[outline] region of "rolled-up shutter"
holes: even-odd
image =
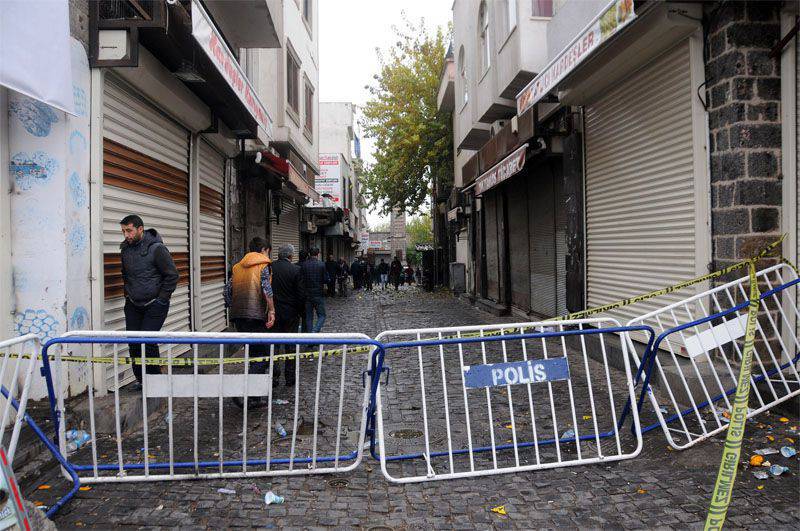
[[[587,305],[594,307],[664,287],[695,276],[696,232],[695,178],[693,172],[692,100],[696,87],[691,86],[689,43],[685,41],[618,84],[600,99],[585,109],[586,177]],[[623,324],[635,315],[683,298],[683,294],[671,294],[633,307],[624,307],[609,313],[619,318]]]
[[[202,141],[199,144],[199,164],[200,196],[199,200],[200,220],[201,294],[200,322],[199,327],[202,331],[222,331],[228,326],[224,301],[224,286],[226,277],[225,232],[225,158],[206,142]]]
[[[188,132],[161,112],[144,98],[113,75],[108,73],[104,87],[103,104],[103,210],[102,214],[104,265],[104,329],[109,330],[125,330],[124,302],[119,245],[123,239],[118,222],[127,214],[137,214],[144,220],[145,228],[155,228],[174,258],[180,276],[177,288],[173,294],[169,313],[162,329],[171,331],[190,330],[189,263],[189,241],[188,174],[189,140]],[[127,369],[120,373],[120,384],[124,385],[133,378],[131,370]],[[106,375],[109,389],[113,389],[113,373],[110,369]],[[127,354],[127,345],[119,345],[120,356]],[[104,354],[112,352],[109,346]]]
[[[272,258],[277,259],[279,247],[286,244],[292,244],[295,249],[295,255],[294,260],[298,260],[300,247],[300,231],[299,208],[290,200],[284,197],[282,201],[282,209],[279,218],[279,222],[273,221],[271,227]]]

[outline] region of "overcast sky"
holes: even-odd
[[[402,23],[401,12],[405,12],[408,18],[415,23],[423,17],[427,27],[446,26],[452,15],[451,9],[453,0],[405,0],[398,2],[382,0],[319,0],[319,17],[320,33],[319,96],[321,102],[351,102],[361,106],[369,99],[369,92],[363,87],[373,82],[373,75],[379,71],[379,64],[375,48],[388,49],[395,40],[391,25]],[[371,139],[362,139],[362,157],[370,162],[372,145]],[[370,213],[368,217],[371,227],[381,221],[380,216]]]

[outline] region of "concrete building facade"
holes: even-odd
[[[487,2],[457,0],[453,7],[453,58],[444,71],[439,92],[441,109],[453,109],[455,192],[447,202],[447,219],[456,244],[450,259],[467,267],[467,291],[476,302],[493,311],[542,318],[602,305],[679,282],[746,258],[783,233],[789,233],[782,252],[791,259],[797,258],[797,67],[796,2],[712,2],[704,3],[609,1]],[[645,308],[676,300],[684,294],[660,297]],[[624,308],[611,314],[625,323],[632,314]]]

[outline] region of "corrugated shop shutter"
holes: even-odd
[[[292,244],[295,249],[294,261],[298,261],[300,245],[299,208],[289,199],[285,197],[282,200],[282,209],[279,218],[279,223],[272,221],[271,230],[272,258],[277,259],[278,250],[281,245]]]
[[[531,249],[531,311],[541,316],[548,317],[554,316],[556,312],[556,282],[554,193],[552,173],[546,169],[542,173],[538,172],[528,180],[528,190],[530,219]]]
[[[685,41],[623,81],[586,108],[586,218],[588,307],[594,307],[660,288],[695,276],[696,214],[693,167],[692,100],[696,87],[691,87],[689,43]],[[673,294],[657,298],[633,308],[629,307],[610,312],[624,323],[638,313],[681,299],[684,295]]]
[[[198,169],[200,184],[200,218],[201,298],[200,321],[199,328],[204,331],[223,331],[227,326],[227,318],[224,303],[224,286],[226,278],[225,231],[225,158],[203,140],[199,144],[199,165]]]
[[[485,218],[485,228],[484,243],[486,251],[486,292],[488,298],[495,301],[499,301],[499,276],[498,243],[497,217],[498,203],[499,203],[496,190],[492,190],[483,194],[482,199],[482,207]]]
[[[146,228],[155,228],[172,254],[180,275],[178,286],[172,297],[170,310],[163,330],[190,330],[188,173],[189,141],[188,132],[166,116],[112,74],[107,74],[104,88],[103,131],[104,140],[103,171],[103,203],[104,279],[105,283],[104,326],[106,330],[125,330],[123,287],[121,278],[119,245],[122,240],[119,222],[125,215],[135,213],[143,218]],[[132,371],[128,369],[120,373],[122,386],[133,379]],[[109,389],[113,389],[113,374],[110,369],[106,375]],[[120,355],[127,354],[127,345],[119,345]]]
[[[526,312],[530,309],[530,283],[529,250],[530,240],[528,232],[529,225],[528,214],[528,196],[526,183],[527,173],[514,178],[507,187],[508,209],[508,234],[509,242],[508,249],[510,260],[511,304],[517,308]]]

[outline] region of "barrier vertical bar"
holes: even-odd
[[[472,441],[471,426],[469,414],[469,407],[466,384],[465,385],[463,350],[463,344],[459,341],[458,346],[462,387],[465,409],[465,414],[467,434],[470,465],[470,471],[475,471],[474,462],[473,444]],[[461,332],[457,331],[457,338],[461,340]]]
[[[247,438],[248,416],[249,388],[249,368],[250,364],[249,355],[249,344],[245,344],[244,349],[244,390],[242,440],[242,462],[243,472],[247,472]]]
[[[581,335],[580,338],[581,346],[586,374],[589,399],[591,407],[592,417],[598,456],[602,456],[602,450],[600,440],[596,409],[590,371],[585,340],[585,336]],[[583,324],[580,324],[578,329],[583,330]],[[604,359],[604,363],[607,371],[607,360]],[[609,385],[609,393],[613,392],[612,389]],[[559,325],[562,332],[563,330],[563,325]],[[577,441],[577,431],[576,433],[576,443]],[[616,430],[616,421],[614,424]]]
[[[335,458],[334,462],[335,468],[338,468],[339,464],[340,445],[344,395],[345,372],[347,356],[347,345],[343,345],[342,364],[340,380],[339,401],[338,405],[337,424],[335,451]]]
[[[485,392],[487,400],[488,417],[490,432],[490,439],[492,451],[493,468],[497,470],[497,457],[493,418],[491,402],[491,396],[489,388],[485,387]],[[486,354],[485,343],[481,341],[481,345],[482,361],[485,366],[487,363],[487,358]],[[480,337],[484,338],[484,332],[482,328],[479,332]]]
[[[95,413],[94,406],[93,371],[91,357],[87,356],[87,394],[89,406],[90,418],[90,433],[92,442],[91,446],[93,473],[94,477],[98,477],[97,449],[96,438]]]
[[[300,351],[300,346],[298,343],[295,348],[294,360],[295,362],[295,388],[294,411],[294,416],[292,434],[291,438],[290,457],[289,470],[293,470],[294,466],[296,445],[297,433],[299,418],[299,400],[300,378],[300,360],[298,355]],[[284,361],[284,371],[288,373],[287,363]],[[287,352],[287,362],[289,355]]]
[[[269,472],[271,468],[271,439],[273,430],[272,425],[273,395],[274,365],[274,355],[275,345],[270,343],[269,356],[269,374],[267,378],[268,396],[267,426],[266,441],[266,471]]]
[[[144,461],[145,477],[149,476],[149,434],[148,419],[147,396],[147,383],[148,379],[147,374],[147,365],[145,365],[145,343],[140,343],[140,352],[142,383],[143,422],[144,457]]]
[[[603,335],[601,333],[600,338],[601,351],[602,353],[606,376],[606,382],[608,387],[613,426],[618,455],[622,455],[622,450],[617,419],[612,382],[611,383],[610,373],[605,343]],[[623,347],[623,356],[625,353],[625,347]]]
[[[536,426],[535,411],[533,401],[531,383],[526,384],[529,404],[529,408],[531,413],[531,423],[535,454],[536,462],[538,466],[541,462],[540,457],[538,437]],[[528,361],[527,348],[526,340],[523,337],[522,342],[523,361]],[[520,326],[520,335],[525,334],[525,328]]]
[[[567,383],[569,396],[572,412],[574,438],[577,451],[577,454],[579,461],[582,457],[579,430],[577,420],[575,404],[572,383],[572,378],[568,378]],[[564,335],[561,335],[562,354],[565,359],[568,358]],[[563,334],[563,324],[559,324],[559,329]]]
[[[430,446],[429,435],[428,420],[426,396],[425,389],[424,368],[422,352],[422,347],[418,345],[418,356],[420,375],[422,402],[424,436],[426,452],[426,458],[428,461],[429,468],[433,468],[430,462]],[[417,335],[417,341],[421,338],[419,332]],[[386,450],[382,448],[382,452]]]
[[[314,407],[312,445],[312,469],[316,468],[317,454],[318,421],[318,419],[320,387],[323,361],[322,349],[323,345],[320,343],[319,348],[315,392]],[[295,385],[299,390],[300,382],[296,380]],[[295,363],[299,365],[299,358]]]
[[[220,345],[218,358],[219,368],[218,401],[218,454],[219,472],[223,473],[224,469],[223,465],[224,453],[223,443],[224,423],[223,400],[223,396],[224,392],[223,387],[224,368],[223,359],[224,355],[223,350],[223,345]]]
[[[173,425],[173,396],[174,392],[172,375],[173,371],[172,367],[173,353],[173,346],[169,344],[167,351],[167,361],[168,359],[167,373],[169,385],[168,406],[168,424],[169,454],[169,472],[170,476],[174,476],[174,448]]]
[[[454,470],[453,451],[450,421],[448,395],[447,392],[447,382],[444,361],[443,345],[440,344],[439,347],[443,392],[445,415],[446,428],[448,443],[448,454],[450,470],[452,474]],[[440,331],[438,336],[441,341],[442,335]]]
[[[121,478],[125,473],[123,462],[122,441],[121,427],[120,410],[119,383],[118,349],[116,342],[113,346],[113,366],[114,388],[115,421],[116,439],[118,455],[118,462],[119,470],[118,474]]]
[[[554,439],[556,448],[557,460],[558,463],[562,463],[560,443],[560,436],[555,411],[555,407],[552,389],[552,383],[548,380],[547,384],[551,408],[551,413],[553,420]],[[543,359],[548,359],[546,340],[543,336],[541,339],[543,348]]]
[[[199,456],[198,413],[198,399],[199,393],[198,370],[198,345],[194,344],[192,349],[193,351],[193,432],[193,447],[194,467],[196,476],[200,474],[199,463]]]
[[[515,419],[512,396],[512,390],[511,385],[507,384],[506,387],[506,391],[508,399],[510,422],[512,429],[512,439],[514,454],[515,464],[518,468],[519,465],[519,455],[517,443],[517,437]],[[506,341],[502,339],[501,345],[503,360],[504,364],[508,362]],[[505,334],[505,330],[501,330],[499,335],[504,336]],[[441,333],[440,338],[441,340]]]

